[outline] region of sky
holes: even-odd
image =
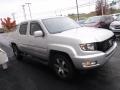
[[[15,17],[15,18],[18,23],[25,20],[23,12],[22,5],[25,5],[25,11],[27,18],[28,21],[30,18],[29,9],[27,5],[24,3],[31,3],[30,8],[31,8],[32,18],[35,19],[47,16],[54,16],[62,14],[62,15],[66,15],[70,13],[76,13],[76,7],[75,9],[76,4],[76,0],[0,0],[0,18],[4,18],[9,17],[13,18],[12,14],[14,13]],[[79,9],[79,13],[88,13],[95,10],[95,6],[94,2],[97,0],[78,0],[78,4],[81,5],[85,4],[89,4],[91,6],[81,6]],[[75,8],[70,8],[73,7]]]

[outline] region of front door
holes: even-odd
[[[41,37],[36,37],[34,36],[34,32],[40,30],[43,32],[43,29],[41,27],[39,22],[33,21],[30,23],[30,26],[28,38],[29,42],[28,40],[30,50],[32,50],[30,52],[31,54],[36,56],[39,57],[46,59],[48,58],[47,55],[48,57],[47,48],[47,40],[45,36]]]

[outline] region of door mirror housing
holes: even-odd
[[[35,38],[36,37],[42,37],[43,36],[43,32],[40,30],[36,31],[34,33]]]

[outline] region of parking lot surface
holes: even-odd
[[[37,62],[34,62],[34,58],[30,57],[26,57],[21,61],[19,61],[15,59],[10,61],[8,70],[2,70],[2,68],[0,68],[0,90],[120,90],[120,42],[118,42],[118,46],[117,51],[115,54],[108,63],[104,66],[100,68],[84,72],[82,71],[78,72],[76,77],[73,80],[69,81],[63,81],[58,79],[54,74],[48,67],[41,64]]]

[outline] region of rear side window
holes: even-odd
[[[28,23],[25,23],[20,25],[20,29],[19,30],[20,34],[25,35],[26,35],[27,29],[27,27]]]
[[[114,18],[111,16],[109,16],[106,21],[106,22],[110,22],[110,23],[114,21]]]

